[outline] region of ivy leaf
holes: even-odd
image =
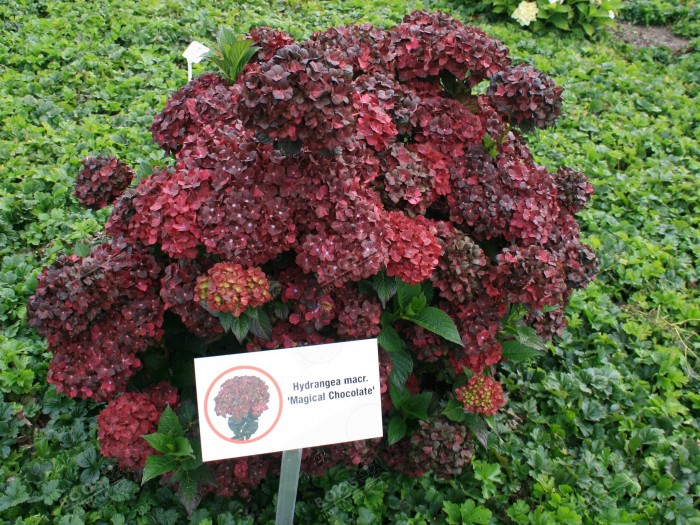
[[[389,423],[387,432],[389,445],[393,445],[402,439],[406,435],[407,431],[407,427],[406,423],[401,416],[396,415],[392,417]]]
[[[267,313],[262,310],[256,310],[257,314],[256,317],[249,317],[249,329],[255,336],[269,341],[272,337],[272,323]]]
[[[238,318],[231,317],[232,320],[230,325],[230,329],[233,333],[237,339],[239,343],[242,343],[249,331],[249,318],[245,315]]]
[[[167,455],[163,456],[152,454],[147,458],[144,470],[141,485],[145,484],[149,480],[171,471],[175,469],[178,465],[178,460],[175,458]]]
[[[518,341],[514,340],[509,340],[501,342],[502,350],[502,358],[518,362],[526,361],[540,354],[540,353],[537,349],[524,345]]]
[[[159,433],[176,438],[177,437],[184,437],[184,431],[177,416],[170,406],[167,406],[163,412],[159,421],[158,432]]]
[[[397,293],[400,310],[404,311],[408,307],[412,300],[420,295],[422,295],[422,291],[420,285],[410,285],[404,282],[399,279],[396,279]]]
[[[384,272],[379,272],[372,280],[372,285],[383,307],[385,307],[387,302],[397,293],[397,279],[392,277],[392,278],[387,277]]]
[[[454,322],[447,314],[438,308],[434,307],[426,307],[416,316],[407,319],[453,343],[463,346],[460,335]]]
[[[378,344],[388,352],[402,352],[405,348],[405,344],[404,342],[394,328],[390,326],[387,326],[383,328],[378,337]]]

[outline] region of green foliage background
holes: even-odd
[[[474,21],[505,42],[516,57],[548,72],[565,90],[565,113],[556,128],[536,133],[529,142],[540,163],[556,168],[563,164],[586,171],[597,191],[590,206],[580,217],[585,238],[601,256],[602,268],[598,280],[571,300],[568,333],[530,366],[505,364],[500,375],[510,395],[507,409],[493,418],[488,450],[478,447],[476,461],[462,478],[439,483],[427,477],[416,480],[391,475],[374,466],[353,476],[337,469],[320,479],[301,479],[297,523],[499,523],[512,524],[589,523],[698,524],[700,488],[699,369],[700,153],[700,54],[697,49],[677,57],[662,49],[635,50],[604,35],[595,42],[548,31],[535,36],[513,26]],[[195,524],[272,523],[276,482],[269,479],[248,503],[248,518],[240,502],[207,498],[191,518],[187,518],[170,490],[151,480],[144,488],[99,455],[94,418],[99,406],[58,397],[45,383],[48,355],[43,341],[27,328],[25,304],[36,283],[36,273],[59,253],[77,251],[98,239],[108,212],[82,210],[70,193],[81,159],[89,153],[113,153],[134,167],[141,178],[151,172],[153,165],[167,162],[151,142],[148,127],[170,93],[187,82],[181,53],[192,39],[212,43],[221,24],[243,29],[264,23],[301,37],[333,25],[365,21],[386,27],[424,2],[391,0],[259,0],[233,3],[216,0],[103,0],[99,1],[11,0],[0,5],[0,436],[0,524]],[[469,12],[457,3],[437,6],[466,20]]]

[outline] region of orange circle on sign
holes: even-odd
[[[254,442],[260,440],[271,432],[277,424],[281,416],[282,410],[282,395],[280,387],[274,378],[264,370],[257,367],[249,366],[238,366],[229,369],[223,372],[214,379],[207,390],[204,401],[204,406],[205,418],[211,430],[220,438],[228,442],[238,444],[245,444]],[[252,370],[265,376],[273,385],[277,391],[279,402],[279,409],[276,417],[269,429],[259,436],[248,440],[237,440],[227,437],[218,431],[214,426],[210,418],[208,407],[210,395],[213,387],[221,378],[228,374],[238,370]]]

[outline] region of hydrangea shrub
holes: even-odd
[[[167,378],[184,399],[192,395],[181,370],[193,357],[379,337],[382,404],[389,440],[372,440],[305,450],[302,468],[317,475],[338,464],[357,466],[382,457],[385,465],[416,476],[430,470],[440,478],[458,475],[474,454],[474,438],[467,421],[494,414],[506,402],[495,367],[503,357],[514,359],[533,341],[560,333],[567,323],[562,313],[572,292],[585,286],[595,276],[596,256],[580,240],[575,214],[583,207],[593,190],[583,174],[565,166],[553,172],[533,161],[522,132],[552,125],[562,111],[561,90],[544,72],[513,63],[506,47],[481,31],[441,13],[414,12],[390,30],[363,25],[327,29],[300,43],[272,28],[256,28],[248,34],[257,51],[235,82],[215,74],[203,74],[172,95],[151,126],[154,141],[174,157],[171,165],[161,167],[117,198],[105,228],[110,240],[85,257],[63,256],[40,273],[36,292],[29,301],[29,322],[47,339],[53,356],[47,379],[65,395],[109,403],[98,418],[103,452],[135,470],[143,466],[143,444],[138,436],[154,427],[148,386]],[[217,485],[204,489],[224,495],[247,494],[277,466],[275,455],[236,459],[211,465]],[[88,199],[81,181],[81,203],[106,202],[123,183],[122,172],[111,167],[115,181],[91,167]],[[228,385],[218,404],[223,415],[233,417],[247,401],[236,385]],[[257,392],[243,416],[256,418],[266,405],[264,391]],[[167,393],[156,400],[173,404],[177,398]],[[136,411],[143,414],[131,422],[123,419]],[[134,455],[122,453],[133,439]]]

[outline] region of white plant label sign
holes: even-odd
[[[201,62],[206,56],[210,49],[202,43],[193,40],[183,53],[182,57],[186,58],[188,67],[188,81],[192,79],[192,65]]]
[[[377,339],[356,341],[195,359],[195,371],[203,462],[380,437],[383,436]]]
[[[210,50],[208,47],[201,43],[193,40],[185,50],[182,55],[188,62],[197,63],[201,62]]]

